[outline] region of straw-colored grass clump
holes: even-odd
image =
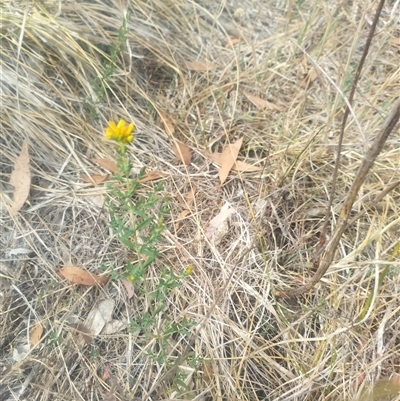
[[[391,381],[393,401],[400,376],[400,267],[398,249],[400,226],[400,190],[398,186],[376,204],[369,203],[400,176],[400,145],[397,125],[363,185],[351,215],[366,212],[345,231],[332,266],[312,291],[294,300],[276,299],[275,293],[299,286],[313,276],[313,259],[327,207],[341,120],[351,84],[376,8],[375,2],[236,2],[140,0],[128,3],[108,1],[5,3],[0,14],[2,131],[1,140],[1,328],[2,396],[4,400],[201,400],[326,401],[379,399],[383,392],[375,383]],[[71,285],[57,274],[58,267],[73,265],[101,274],[101,265],[119,272],[131,256],[109,231],[105,186],[82,182],[81,174],[106,174],[92,159],[116,157],[112,144],[102,139],[106,124],[121,119],[136,124],[135,138],[128,150],[134,169],[163,172],[164,193],[170,196],[170,210],[160,256],[147,273],[149,286],[155,286],[166,264],[181,272],[190,267],[192,274],[168,295],[166,309],[169,321],[180,324],[184,318],[197,323],[190,335],[173,337],[168,345],[169,359],[176,362],[174,369],[149,357],[149,351],[156,352],[157,324],[152,333],[132,332],[128,322],[137,320],[153,300],[140,293],[129,299],[121,282],[113,279],[103,289]],[[328,236],[332,231],[341,206],[371,139],[376,135],[400,90],[400,38],[398,2],[386,1],[359,84],[345,132],[340,169]],[[120,331],[84,342],[74,329],[101,299],[115,300],[113,319],[126,324]],[[8,180],[24,138],[28,139],[31,164],[32,184],[28,201],[15,217],[8,214],[13,192]],[[263,167],[262,171],[247,173],[232,171],[223,187],[219,187],[217,165],[207,156],[244,137],[239,159]],[[235,209],[226,232],[217,242],[207,240],[205,227],[227,201]],[[179,162],[170,148],[176,140],[186,143],[192,151],[192,162],[188,167]],[[39,343],[28,350],[30,331],[39,322],[44,329]],[[148,180],[140,189],[143,197],[156,183]],[[118,38],[120,28],[128,14],[126,37]],[[385,280],[378,286],[378,274],[389,265]],[[270,103],[258,108],[251,95]],[[375,295],[367,309],[365,303],[373,290]],[[110,75],[104,78],[105,65],[110,67]],[[111,48],[118,48],[113,61]],[[187,207],[191,213],[179,215]]]

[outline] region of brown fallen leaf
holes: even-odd
[[[153,181],[168,176],[168,174],[162,172],[156,171],[152,171],[154,172],[147,173],[143,178],[139,180],[140,183],[144,183],[149,181]]]
[[[172,149],[174,153],[179,160],[186,165],[190,165],[192,157],[192,154],[190,148],[184,143],[177,141],[173,144]]]
[[[31,181],[30,169],[29,165],[30,161],[28,148],[28,144],[25,139],[22,145],[20,154],[17,158],[14,163],[14,168],[11,174],[10,179],[10,183],[14,188],[14,192],[13,203],[10,209],[10,213],[13,217],[21,208],[27,199],[29,194]]]
[[[117,173],[118,171],[117,163],[114,161],[110,160],[106,158],[95,158],[91,160],[96,163],[105,169],[113,173]]]
[[[124,286],[129,300],[130,299],[133,297],[134,293],[134,287],[133,282],[128,280],[122,279],[121,278],[121,282]]]
[[[63,268],[59,269],[59,274],[66,279],[74,284],[78,284],[90,286],[95,286],[99,284],[106,284],[110,278],[103,276],[98,276],[97,274],[91,273],[74,266],[68,266]]]
[[[105,181],[108,177],[108,175],[97,174],[93,174],[89,175],[83,173],[79,175],[83,181],[87,183],[90,183],[99,184]]]
[[[32,346],[34,346],[38,344],[43,333],[43,326],[39,323],[37,323],[32,329],[30,332],[30,342]]]
[[[249,164],[248,163],[237,160],[234,164],[232,168],[232,170],[243,172],[252,172],[259,171],[263,170],[263,167]],[[207,154],[207,156],[217,164],[221,164],[221,154],[219,153],[215,153],[213,154]]]
[[[164,128],[167,134],[171,137],[172,137],[175,130],[174,126],[171,121],[167,114],[160,110],[158,110],[158,112],[162,122],[163,122]]]
[[[227,49],[231,47],[240,42],[240,39],[238,38],[232,38],[234,39],[230,39],[229,42],[226,43],[225,48],[227,48]]]
[[[234,143],[229,145],[225,148],[221,154],[220,158],[220,162],[221,166],[219,170],[219,174],[221,186],[224,183],[230,171],[235,163],[243,141],[243,137]]]
[[[186,62],[186,65],[189,70],[196,71],[205,71],[218,68],[217,67],[217,65],[209,62],[208,61],[204,61],[198,60],[199,61]]]
[[[250,94],[246,92],[244,92],[244,94],[250,102],[254,104],[257,108],[261,109],[265,109],[279,111],[283,111],[283,108],[270,102],[253,95]]]

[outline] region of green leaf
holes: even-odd
[[[136,206],[137,207],[133,207],[131,210],[133,213],[143,218],[143,219],[147,219],[148,217],[146,213],[140,208]]]
[[[136,230],[138,231],[142,230],[147,227],[152,223],[154,219],[151,217],[149,218],[148,218],[141,223],[137,226],[136,225]]]

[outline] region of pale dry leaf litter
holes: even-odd
[[[15,362],[19,362],[23,360],[28,354],[30,350],[30,345],[26,343],[20,343],[13,348],[13,352],[12,357]],[[20,340],[24,340],[22,337]]]
[[[259,166],[252,165],[242,161],[238,160],[236,160],[232,168],[232,170],[238,171],[241,172],[254,172],[263,170],[263,167]],[[212,153],[214,154],[207,153],[207,157],[208,157],[213,161],[218,164],[221,165],[221,154],[217,153]]]
[[[221,166],[218,171],[219,173],[220,183],[223,184],[226,180],[237,159],[241,146],[243,142],[243,136],[234,143],[227,146],[220,155],[219,162]]]
[[[105,196],[101,194],[96,194],[98,195],[90,196],[86,197],[87,204],[92,207],[96,210],[102,210],[100,209],[104,206],[105,200]]]
[[[212,243],[217,244],[229,230],[228,221],[229,216],[236,212],[236,211],[227,201],[223,206],[218,214],[212,219],[207,227],[206,232],[207,237]]]
[[[89,313],[86,320],[84,324],[89,330],[91,334],[95,337],[101,333],[101,332],[108,323],[112,321],[112,316],[115,306],[115,301],[111,299],[104,299],[100,301],[95,305]]]
[[[132,281],[124,279],[122,279],[120,280],[124,287],[127,295],[128,299],[131,299],[134,295],[135,294],[134,289],[134,285]]]
[[[112,334],[118,332],[122,330],[126,327],[126,323],[120,320],[116,320],[112,318],[115,306],[115,300],[108,298],[100,301],[95,305],[89,313],[87,318],[85,322],[85,325],[89,330],[92,336],[95,337],[99,335],[100,333],[105,334]]]
[[[107,322],[102,331],[101,334],[108,335],[114,334],[120,332],[124,330],[128,327],[128,323],[125,319],[123,320],[112,319],[108,322]]]
[[[11,215],[15,215],[21,208],[27,199],[29,195],[30,187],[31,183],[30,166],[30,161],[28,147],[28,143],[26,139],[23,142],[19,156],[15,159],[14,168],[11,174],[10,180],[10,184],[14,186],[13,201],[10,211]]]

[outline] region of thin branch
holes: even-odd
[[[364,182],[367,175],[375,160],[382,150],[385,143],[391,132],[400,119],[400,96],[395,102],[384,123],[382,128],[372,143],[364,156],[363,160],[343,205],[332,238],[328,243],[325,251],[321,259],[321,262],[316,272],[309,282],[303,286],[292,291],[279,293],[277,296],[282,297],[292,297],[300,295],[312,289],[317,282],[322,278],[332,263],[339,242],[343,233],[348,226],[350,213],[361,186]],[[397,185],[391,185],[391,190]]]
[[[377,8],[367,39],[360,61],[358,65],[352,85],[345,111],[343,117],[338,143],[337,153],[332,180],[332,185],[329,197],[329,201],[326,212],[324,225],[321,231],[320,241],[318,245],[317,254],[322,253],[326,239],[326,234],[330,218],[331,210],[335,195],[337,179],[340,165],[340,161],[343,139],[348,117],[350,113],[350,108],[353,102],[355,92],[356,92],[358,82],[367,56],[375,31],[385,0],[381,0]]]

